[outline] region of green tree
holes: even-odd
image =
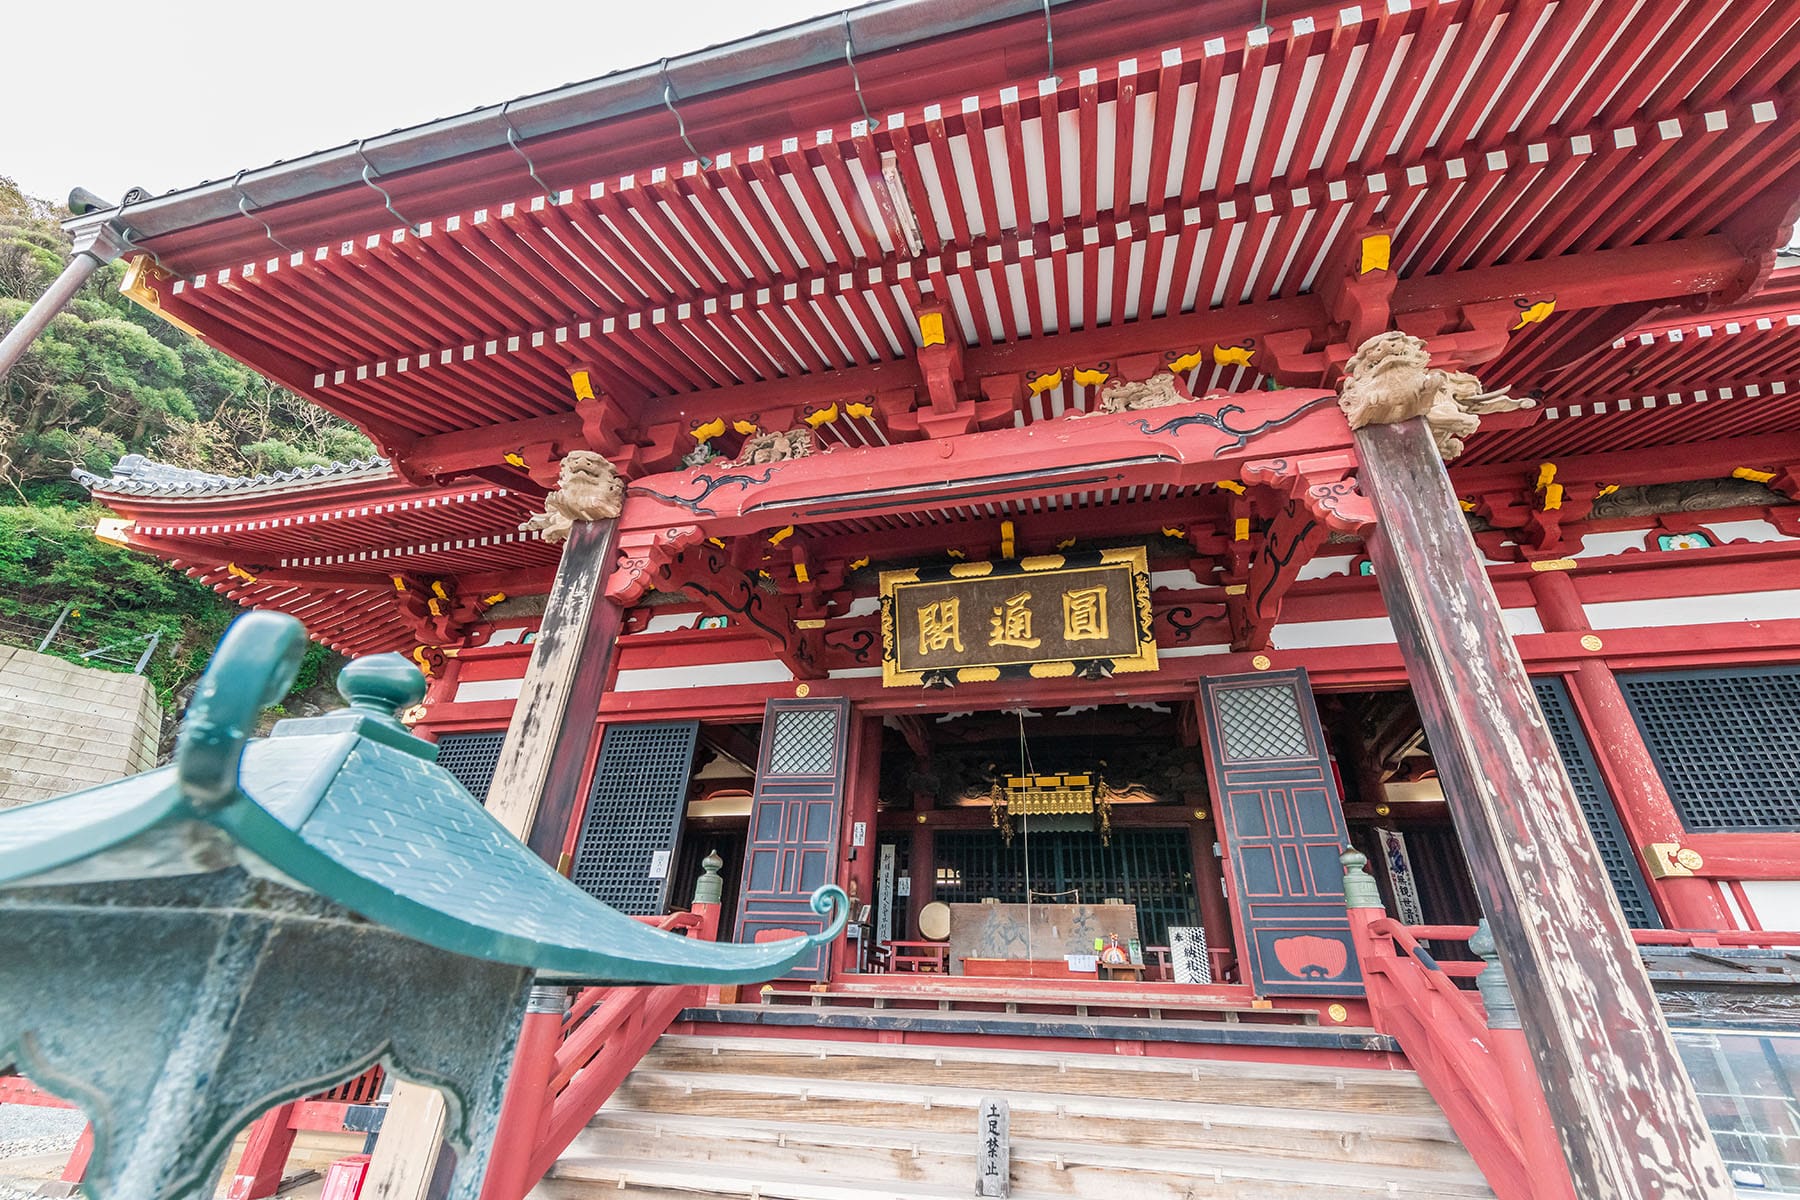
[[[364,456],[374,448],[359,431],[121,296],[122,264],[112,264],[95,274],[0,384],[0,501],[0,544],[0,630],[13,627],[13,640],[28,640],[22,630],[46,628],[66,605],[71,610],[52,652],[74,657],[80,649],[113,645],[134,659],[148,634],[162,635],[147,671],[166,705],[175,699],[204,663],[238,607],[151,557],[99,542],[92,530],[105,514],[69,476],[77,466],[104,476],[124,453],[137,453],[173,465],[230,476],[283,470]],[[9,179],[0,175],[0,335],[4,334],[62,271],[70,250],[55,206],[27,196]],[[315,645],[302,676],[315,683],[334,656]]]

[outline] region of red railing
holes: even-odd
[[[1555,1130],[1521,1032],[1515,1028],[1490,1028],[1479,994],[1457,987],[1455,979],[1479,975],[1484,962],[1436,962],[1420,940],[1467,941],[1476,927],[1446,926],[1405,927],[1378,907],[1351,907],[1349,915],[1373,1022],[1378,1030],[1395,1038],[1500,1200],[1575,1200]]]
[[[578,990],[565,1012],[526,1012],[482,1193],[482,1200],[520,1200],[545,1174],[683,1009],[704,1000],[706,988],[690,984],[652,987],[595,987]],[[692,912],[647,920],[664,930],[684,932],[687,937],[716,940],[720,906],[697,902]]]

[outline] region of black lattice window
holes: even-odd
[[[437,762],[462,784],[476,800],[484,802],[496,768],[504,738],[504,731],[446,734],[437,740],[438,751]]]
[[[1539,705],[1567,771],[1584,818],[1594,838],[1607,874],[1629,925],[1635,928],[1662,928],[1662,924],[1611,796],[1595,761],[1588,740],[1578,723],[1565,684],[1557,679],[1533,680]]]
[[[1737,830],[1800,830],[1800,666],[1624,674],[1617,678],[1661,778],[1686,828],[1692,831]]]
[[[1286,684],[1221,688],[1214,695],[1227,756],[1236,761],[1281,760],[1309,757],[1313,753],[1293,686]]]
[[[826,775],[833,771],[838,714],[834,708],[782,710],[776,715],[767,771],[769,775]]]
[[[609,725],[606,729],[571,872],[572,881],[603,902],[628,915],[657,915],[663,913],[673,869],[672,859],[685,811],[698,725],[696,721]]]
[[[1017,833],[1008,847],[996,831],[939,831],[934,841],[935,899],[952,903],[973,903],[992,896],[1004,903],[1024,903],[1026,896],[1026,844],[1029,840],[1031,890],[1040,901],[1058,893],[1057,902],[1072,902],[1075,890],[1086,904],[1114,896],[1136,906],[1140,940],[1145,945],[1167,945],[1167,927],[1199,925],[1191,845],[1185,828],[1115,830],[1107,846],[1092,832],[1032,833],[1028,839]]]

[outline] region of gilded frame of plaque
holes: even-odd
[[[1158,663],[1153,631],[1146,547],[1136,546],[1075,553],[1032,556],[1013,561],[960,562],[944,566],[883,571],[880,580],[883,685],[888,687],[995,681],[1006,678],[1104,677],[1113,673],[1157,670]],[[919,606],[908,606],[908,589],[928,589],[924,594],[958,601],[957,632],[962,633],[959,591],[967,590],[971,599],[992,591],[992,582],[1015,579],[1022,590],[1040,582],[1063,592],[1058,600],[1043,599],[1035,615],[1046,618],[1039,626],[1024,625],[1023,634],[1043,633],[1003,644],[998,656],[993,642],[968,654],[959,635],[951,647],[965,658],[985,656],[989,661],[971,663],[944,659],[942,667],[917,661],[926,655],[921,632],[919,653],[904,653],[899,638],[914,631],[902,628],[920,622]],[[1119,601],[1106,600],[1097,627],[1105,637],[1104,648],[1078,646],[1070,652],[1069,582],[1081,593],[1118,584]],[[993,606],[971,606],[970,643],[978,643],[982,626],[993,626],[993,638],[1023,590]],[[1047,636],[1058,616],[1062,637]],[[1090,632],[1081,640],[1097,640]]]

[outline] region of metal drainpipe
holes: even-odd
[[[16,362],[96,270],[119,257],[127,249],[127,242],[115,221],[78,232],[73,257],[58,277],[0,342],[0,382],[4,380]]]

